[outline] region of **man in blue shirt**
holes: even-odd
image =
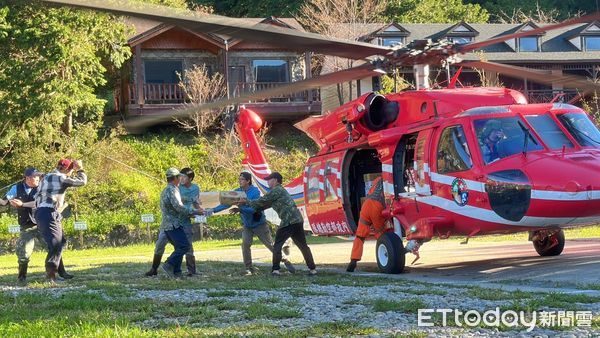
[[[232,209],[230,213],[239,213],[243,224],[242,239],[242,253],[247,275],[251,275],[254,268],[252,264],[251,247],[255,234],[263,244],[273,253],[273,242],[270,228],[267,224],[265,215],[263,211],[256,211],[251,207],[247,205],[242,205]],[[260,198],[260,192],[258,188],[252,185],[252,178],[250,173],[246,172],[242,172],[239,177],[239,181],[240,187],[235,190],[245,192],[248,200],[254,200]],[[290,274],[295,272],[295,268],[287,258],[284,258],[283,261]],[[223,204],[212,209],[215,213],[229,208],[232,206]]]
[[[192,182],[194,180],[195,174],[191,168],[186,167],[181,170],[181,182],[179,188],[182,201],[185,206],[192,207],[199,209],[200,207],[200,198],[199,200],[200,189],[198,185]],[[197,274],[196,267],[196,263],[193,246],[193,224],[188,217],[188,222],[184,224],[183,228],[190,244],[190,249],[185,255],[187,270],[190,277]]]
[[[27,167],[24,172],[24,177],[23,181],[12,186],[6,195],[5,199],[0,199],[0,205],[5,205],[9,203],[17,209],[18,221],[20,228],[20,235],[16,245],[16,252],[18,259],[18,282],[22,284],[26,282],[28,263],[34,248],[35,238],[37,237],[40,242],[43,243],[38,231],[34,215],[35,200],[34,197],[37,191],[42,173],[38,172],[34,167]]]

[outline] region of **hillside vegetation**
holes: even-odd
[[[91,245],[102,243],[123,244],[129,241],[146,240],[146,225],[141,222],[141,214],[153,213],[157,220],[149,226],[153,234],[160,223],[159,196],[165,184],[164,173],[168,167],[190,167],[196,171],[195,182],[199,184],[202,191],[216,191],[231,190],[237,187],[243,153],[234,134],[214,134],[198,137],[191,133],[184,133],[178,130],[163,131],[140,136],[124,135],[106,137],[95,144],[93,148],[82,156],[86,172],[90,178],[88,186],[68,191],[67,199],[76,212],[79,220],[85,220],[89,227],[85,240]],[[272,168],[281,172],[287,182],[299,175],[309,154],[316,152],[316,145],[301,132],[288,125],[277,125],[277,132],[265,136],[266,155]],[[209,235],[218,238],[234,238],[239,227],[239,216],[219,215],[209,219]],[[0,239],[8,249],[15,238],[8,233],[8,225],[17,223],[13,212],[0,214]],[[45,172],[53,169],[46,156],[29,158],[29,163]],[[0,182],[1,187],[19,179],[22,169],[18,168],[11,172],[5,169]],[[74,217],[65,220],[65,232],[71,236],[76,235],[73,225]]]

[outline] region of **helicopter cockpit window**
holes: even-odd
[[[544,149],[538,140],[519,117],[514,116],[510,117],[483,119],[475,120],[474,124],[478,139],[482,157],[485,164],[491,163],[503,158],[519,153]]]
[[[545,114],[546,115],[532,115],[526,116],[527,121],[531,124],[533,128],[542,139],[547,146],[551,149],[560,149],[564,146],[570,148],[574,148],[572,143],[558,126],[554,120],[549,115]]]
[[[308,203],[316,203],[320,202],[319,181],[319,173],[320,163],[314,163],[309,166],[306,174],[307,176],[307,183]]]
[[[586,146],[600,148],[600,132],[596,126],[592,122],[587,115],[580,113],[566,113],[558,116],[558,118],[567,130],[568,130],[581,146]]]
[[[459,125],[448,127],[443,131],[438,144],[437,161],[437,169],[440,174],[456,172],[467,170],[472,167],[472,161],[469,149],[463,128]]]

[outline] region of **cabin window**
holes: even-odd
[[[339,163],[338,159],[334,159],[336,160],[331,160],[327,161],[325,169],[324,181],[325,201],[336,201],[339,197],[337,193],[337,187],[336,182],[338,175],[338,163]]]
[[[306,174],[307,178],[307,182],[308,202],[311,203],[316,203],[320,202],[319,181],[319,174],[320,162],[314,163],[309,166]]]
[[[448,37],[447,40],[456,44],[465,44],[469,43],[473,41],[473,38],[471,37]]]
[[[526,120],[531,124],[533,128],[542,139],[547,146],[551,149],[559,149],[565,146],[570,148],[574,147],[572,143],[558,126],[554,120],[548,115],[539,115],[535,116],[526,116]]]
[[[584,38],[585,42],[585,50],[588,51],[600,51],[600,36],[588,36]]]
[[[289,73],[288,62],[285,60],[279,60],[273,59],[271,60],[253,60],[252,63],[255,82],[269,82],[274,83],[289,82]]]
[[[472,162],[471,155],[462,126],[458,125],[445,128],[441,136],[438,144],[437,161],[437,165],[438,173],[442,174],[446,173],[450,173],[468,170],[472,167]]]
[[[600,148],[600,132],[598,129],[586,115],[581,113],[565,113],[567,114],[558,115],[558,118],[563,125],[568,130],[581,146],[586,146]]]
[[[380,38],[381,44],[383,46],[392,46],[404,44],[405,40],[405,38],[403,37],[382,37],[384,38]]]
[[[144,60],[145,78],[145,83],[179,83],[180,81],[178,74],[182,74],[183,65],[181,60]]]
[[[519,41],[519,51],[522,52],[534,52],[538,51],[538,37],[523,37],[518,39]]]
[[[481,119],[474,121],[474,124],[478,139],[482,157],[485,164],[489,164],[498,160],[515,154],[543,149],[538,140],[519,117],[514,116],[512,117]]]

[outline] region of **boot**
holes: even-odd
[[[349,272],[354,272],[355,269],[357,265],[357,260],[353,259],[352,259],[350,263],[348,265],[346,271]]]
[[[156,276],[157,274],[157,270],[161,262],[162,256],[163,255],[156,255],[155,253],[153,260],[151,269],[147,272],[146,271],[145,276],[149,277]]]
[[[196,263],[195,256],[193,255],[187,255],[185,256],[186,260],[186,264],[188,273],[187,276],[190,277],[197,274],[196,267]]]
[[[169,278],[176,278],[178,277],[176,273],[174,272],[175,268],[175,267],[171,265],[167,260],[163,265],[162,263],[162,268]]]
[[[292,263],[287,259],[286,258],[283,262],[285,266],[289,273],[294,274],[296,271],[296,269]]]
[[[62,258],[60,259],[59,265],[57,269],[57,272],[60,277],[66,280],[74,278],[74,276],[66,272]]]
[[[28,263],[19,263],[18,274],[18,283],[21,284],[25,284],[26,282],[26,277],[27,273]]]
[[[56,284],[57,280],[56,276],[57,270],[58,269],[51,264],[47,263],[46,266],[46,277],[48,282],[52,284]]]

